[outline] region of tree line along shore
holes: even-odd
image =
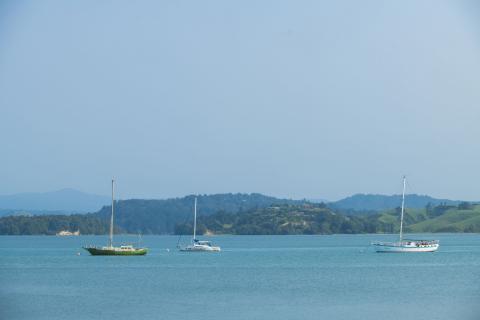
[[[399,231],[399,208],[380,210],[348,210],[333,208],[323,203],[313,203],[303,200],[293,200],[279,199],[256,194],[223,194],[225,195],[199,196],[199,213],[197,229],[198,234],[267,235],[334,234],[395,233]],[[163,200],[124,200],[116,202],[115,233],[146,234],[192,234],[192,211],[193,195],[182,198]],[[54,235],[63,230],[79,230],[81,234],[99,235],[108,233],[110,207],[106,206],[94,213],[67,215],[63,214],[7,216],[0,218],[0,235]],[[475,233],[480,232],[480,205],[463,202],[454,205],[445,203],[435,204],[428,203],[422,208],[407,208],[405,214],[405,231],[414,233],[463,232]]]

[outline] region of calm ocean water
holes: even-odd
[[[151,249],[145,257],[92,257],[79,248],[85,244],[105,244],[108,238],[91,236],[69,237],[25,236],[0,236],[0,319],[117,319],[314,319],[469,319],[480,319],[480,235],[465,235],[443,234],[432,236],[441,240],[440,250],[435,253],[411,254],[376,254],[367,246],[371,241],[393,239],[397,236],[385,235],[279,236],[221,236],[211,238],[224,250],[220,253],[182,253],[175,250],[178,236],[143,236],[143,244]],[[136,237],[116,237],[117,242],[137,242]]]

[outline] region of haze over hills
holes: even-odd
[[[41,193],[24,193],[9,195],[0,195],[0,216],[13,215],[20,215],[63,214],[96,212],[105,206],[110,205],[110,198],[106,196],[91,194],[68,188],[56,191]],[[291,200],[293,201],[319,203],[325,203],[330,207],[334,209],[345,210],[352,213],[352,211],[365,212],[381,211],[398,207],[401,203],[401,195],[357,194],[337,201],[331,202],[321,198],[302,200]],[[461,201],[445,199],[439,199],[424,195],[410,194],[406,196],[406,206],[410,208],[424,208],[427,204],[436,205],[442,204],[453,205],[458,205]],[[236,198],[229,197],[230,194],[215,194],[217,195],[201,196],[205,199],[209,198],[216,199],[217,203],[214,207],[217,210],[224,210],[230,212],[234,209],[239,207]],[[254,202],[274,204],[277,203],[284,203],[288,200],[257,194],[252,194],[252,197],[244,199],[247,203],[255,198]],[[136,200],[146,204],[152,203],[148,201],[161,201],[162,205],[169,203],[181,203],[183,198],[171,198],[173,199],[151,200],[144,200],[140,199]],[[202,209],[209,212],[209,206]]]
[[[111,201],[109,197],[100,195],[86,193],[73,189],[67,188],[62,190],[40,193],[23,193],[8,195],[0,195],[0,207],[2,215],[13,214],[23,211],[34,214],[49,214],[62,212],[65,213],[78,213],[95,212],[101,209],[104,205],[108,205]]]
[[[364,211],[364,210],[377,211],[392,209],[401,206],[402,195],[390,195],[368,194],[356,194],[354,195],[335,202],[329,202],[328,206],[335,209],[346,209]],[[434,198],[427,195],[409,194],[405,198],[407,208],[423,208],[429,204],[436,206],[441,204],[452,205],[458,205],[461,201],[457,200],[441,199]]]

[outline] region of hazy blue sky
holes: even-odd
[[[397,193],[401,191],[401,175],[408,174],[412,188],[408,191],[443,197],[480,200],[480,45],[479,8],[474,1],[244,1],[93,1],[1,1],[0,9],[0,194],[34,191],[47,191],[68,187],[94,193],[108,194],[110,176],[117,176],[120,197],[171,197],[194,193],[259,192],[277,196],[337,199],[355,193]]]

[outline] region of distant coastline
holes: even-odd
[[[380,210],[366,210],[340,209],[329,204],[308,202],[303,200],[280,199],[257,194],[221,194],[199,196],[198,233],[208,235],[273,235],[356,234],[386,234],[399,232],[399,208]],[[192,195],[183,198],[160,200],[126,200],[117,202],[116,229],[115,234],[191,234]],[[103,235],[108,233],[109,205],[94,213],[65,215],[60,214],[8,216],[0,218],[0,235],[54,235],[63,230],[77,230],[83,235]],[[419,208],[407,208],[405,218],[406,224],[405,231],[412,233],[480,233],[480,205],[460,201],[457,205],[442,203],[435,205],[431,203]]]

